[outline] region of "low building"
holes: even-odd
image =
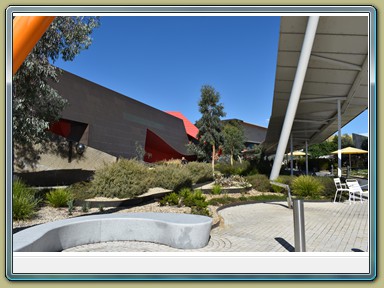
[[[368,137],[364,135],[353,133],[352,134],[352,139],[355,147],[361,149],[367,149],[367,147],[364,147],[363,143],[367,141],[368,141]]]
[[[244,132],[245,140],[244,144],[245,148],[242,152],[242,155],[244,159],[252,160],[255,156],[255,148],[261,144],[265,139],[267,131],[267,128],[257,125],[245,122],[243,120],[235,119],[226,119],[228,120],[223,120],[224,123],[228,123],[235,122],[242,126]]]
[[[187,151],[186,145],[189,140],[182,120],[169,114],[87,80],[68,72],[64,71],[59,77],[59,82],[52,85],[62,97],[68,100],[69,105],[64,109],[60,121],[52,125],[50,129],[52,132],[62,136],[76,144],[80,143],[116,157],[128,158],[141,157],[145,149],[144,161],[155,162],[163,160],[187,158],[191,160],[195,157]]]
[[[225,123],[228,122],[236,122],[241,125],[241,126],[244,130],[245,142],[246,149],[251,149],[256,145],[260,145],[265,139],[267,131],[267,129],[268,128],[257,125],[245,122],[243,120],[235,119],[227,119],[222,121]]]
[[[90,179],[95,171],[106,164],[116,162],[120,158],[130,159],[134,158],[150,162],[184,158],[191,162],[196,159],[195,155],[188,152],[186,146],[194,136],[189,133],[191,128],[186,128],[184,120],[111,90],[63,70],[58,83],[50,83],[64,99],[68,100],[68,104],[63,111],[59,121],[50,125],[49,131],[53,133],[54,140],[48,149],[37,158],[37,163],[14,167],[14,175],[22,179],[28,184],[35,186],[54,186],[69,185],[73,183]]]

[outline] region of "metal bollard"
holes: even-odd
[[[305,233],[304,212],[303,200],[301,199],[297,199],[293,200],[293,206],[294,228],[294,234],[295,248],[295,252],[306,252]]]

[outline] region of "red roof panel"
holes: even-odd
[[[166,113],[167,113],[182,120],[184,124],[185,129],[187,134],[192,137],[196,139],[197,139],[197,135],[199,131],[197,127],[186,118],[182,113],[173,111],[166,111]]]

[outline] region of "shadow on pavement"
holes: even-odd
[[[279,237],[276,237],[275,240],[284,247],[287,251],[291,252],[295,252],[295,248],[288,242],[284,239]]]

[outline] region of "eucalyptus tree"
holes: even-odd
[[[66,61],[71,61],[83,50],[88,49],[92,42],[91,33],[100,25],[100,21],[99,17],[56,17],[50,26],[27,57],[18,71],[13,77],[12,96],[12,118],[14,157],[27,162],[34,162],[39,153],[38,144],[43,144],[47,143],[48,135],[47,130],[50,124],[58,120],[62,111],[66,105],[67,101],[60,96],[57,91],[50,86],[50,81],[57,82],[60,69],[54,66],[55,61],[60,58]]]
[[[223,145],[223,149],[224,153],[226,153],[230,155],[230,161],[232,167],[233,165],[233,160],[234,156],[239,156],[241,152],[245,147],[244,143],[245,143],[244,129],[243,128],[238,122],[234,121],[226,124],[223,129],[223,136],[224,140]]]
[[[201,117],[196,123],[199,132],[197,136],[199,140],[196,150],[200,152],[199,156],[205,160],[211,160],[212,166],[212,170],[214,173],[214,163],[217,150],[223,142],[222,127],[221,117],[225,117],[224,107],[222,103],[219,103],[220,99],[220,94],[211,86],[207,85],[203,85],[201,89],[201,96],[198,104]]]

